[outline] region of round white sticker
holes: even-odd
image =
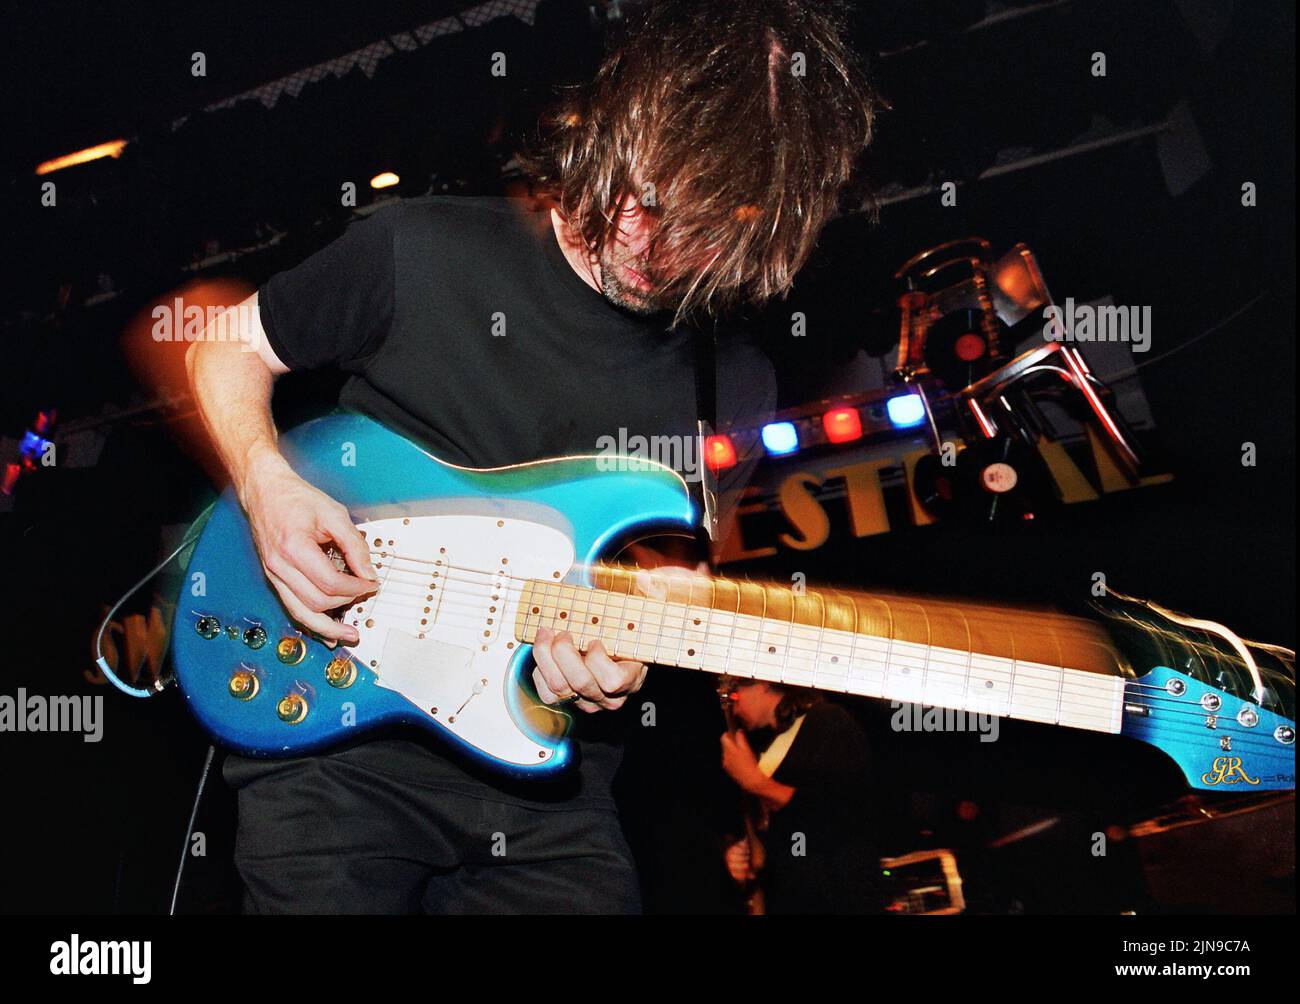
[[[981,474],[982,483],[985,489],[991,492],[1000,494],[1012,490],[1018,482],[1018,476],[1015,468],[1004,462],[995,462],[985,467]]]

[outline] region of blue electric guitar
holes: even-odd
[[[567,713],[539,704],[530,687],[530,642],[541,627],[570,631],[581,650],[599,639],[614,657],[1124,735],[1156,745],[1175,761],[1194,789],[1278,790],[1294,788],[1294,676],[1292,652],[1242,641],[1225,629],[1136,601],[1121,602],[1097,621],[983,605],[834,591],[817,592],[702,577],[666,577],[653,598],[636,589],[635,571],[598,562],[622,542],[655,531],[691,527],[693,506],[683,479],[667,467],[627,458],[571,457],[483,471],[448,465],[371,419],[335,414],[285,434],[280,445],[299,475],[348,507],[369,545],[381,586],[339,614],[359,631],[360,643],[331,650],[293,624],[264,577],[248,525],[232,492],[219,499],[194,547],[178,604],[172,642],[176,678],[199,721],[218,741],[248,756],[287,756],[319,750],[391,724],[414,723],[442,735],[484,761],[516,773],[536,775],[561,769],[571,758]]]

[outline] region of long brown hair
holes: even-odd
[[[778,734],[788,729],[795,719],[823,701],[824,697],[820,692],[806,688],[774,684],[768,684],[782,695],[774,712],[775,730]]]
[[[617,231],[617,214],[628,195],[635,196],[654,223],[645,265],[656,303],[676,309],[678,321],[700,314],[713,315],[742,304],[758,304],[786,292],[854,179],[855,162],[871,138],[877,99],[847,41],[843,9],[839,3],[786,0],[650,0],[640,22],[603,61],[591,86],[568,93],[524,158],[538,185],[552,192],[561,213],[597,258]]]

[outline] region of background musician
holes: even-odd
[[[760,872],[753,869],[748,839],[737,840],[726,850],[726,867],[737,884],[758,883],[762,889],[766,913],[874,913],[880,910],[875,822],[871,817],[873,762],[866,734],[847,711],[813,691],[760,681],[725,679],[723,687],[739,729],[721,736],[722,768],[759,807],[766,825],[760,825],[764,864]],[[761,754],[756,754],[746,733],[753,733]]]

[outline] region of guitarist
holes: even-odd
[[[872,817],[871,750],[864,732],[843,708],[825,700],[816,691],[759,681],[726,679],[723,697],[739,727],[721,735],[722,767],[757,809],[758,842],[751,832],[728,847],[724,860],[730,876],[741,886],[761,890],[765,913],[879,913],[881,896],[877,886],[878,860]],[[752,750],[746,730],[770,736],[760,757]],[[762,867],[755,867],[755,856],[762,856]]]
[[[536,184],[553,200],[547,209],[508,199],[425,197],[386,205],[298,266],[270,278],[234,317],[236,342],[204,337],[186,355],[194,397],[250,523],[268,579],[295,620],[324,639],[349,645],[357,634],[328,613],[373,590],[377,576],[346,508],[294,474],[279,451],[269,405],[275,380],[286,372],[332,367],[349,374],[339,403],[377,419],[452,463],[483,468],[596,450],[606,437],[677,437],[693,444],[696,431],[695,343],[702,325],[787,292],[848,187],[855,158],[870,138],[874,100],[844,40],[841,15],[829,5],[780,0],[660,0],[648,6],[644,25],[604,60],[593,85],[564,108],[530,159]],[[619,709],[644,682],[646,665],[613,659],[597,644],[580,654],[567,634],[537,636],[533,681],[542,700],[578,708],[579,769],[557,782],[510,785],[404,735],[367,742],[325,755],[264,763],[230,755],[223,774],[239,794],[236,863],[245,885],[245,909],[258,912],[632,912],[640,907],[635,871],[615,811],[610,785],[621,758]],[[776,387],[770,363],[743,340],[719,342],[718,419],[772,411]],[[751,466],[741,464],[721,492],[738,489]],[[332,543],[349,569],[340,572],[321,550]]]

